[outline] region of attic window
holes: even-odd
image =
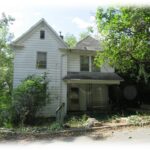
[[[42,30],[40,32],[40,39],[45,39],[45,32],[46,31]]]

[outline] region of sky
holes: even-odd
[[[78,37],[80,33],[86,31],[87,27],[89,26],[93,26],[95,23],[95,14],[96,10],[99,6],[105,8],[109,6],[126,5],[150,5],[149,0],[96,0],[0,0],[0,14],[4,12],[7,15],[11,15],[15,20],[13,24],[12,26],[11,24],[10,31],[15,35],[14,39],[20,36],[21,35],[42,18],[45,18],[49,25],[58,33],[61,31],[63,36],[64,35],[69,34],[73,34],[77,37]]]

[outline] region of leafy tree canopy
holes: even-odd
[[[92,36],[90,35],[94,32],[93,27],[89,26],[85,32],[81,32],[79,35],[79,41],[87,37],[88,36]]]
[[[12,83],[13,67],[12,63],[13,55],[11,50],[8,44],[9,44],[11,39],[12,39],[12,34],[9,33],[9,27],[13,20],[15,20],[10,17],[11,16],[7,16],[4,14],[3,13],[0,19],[0,126],[5,125],[5,126],[9,126],[10,124],[10,115],[9,110],[10,112],[11,99]]]
[[[110,8],[106,9],[98,8],[96,14],[96,21],[98,28],[99,32],[103,35],[104,38],[102,46],[104,51],[98,53],[96,59],[95,58],[97,66],[98,65],[102,65],[104,62],[108,61],[111,66],[115,67],[118,71],[132,75],[138,79],[145,79],[147,82],[150,77],[150,8],[130,7],[122,7],[120,8]]]
[[[68,45],[71,49],[72,48],[75,47],[75,46],[77,42],[77,41],[76,37],[72,34],[67,34],[65,37],[65,41]]]
[[[9,16],[7,16],[4,14],[2,14],[2,16],[0,20],[0,90],[2,95],[2,89],[3,91],[6,90],[8,87],[8,91],[10,91],[12,87],[12,72],[13,68],[12,65],[12,61],[13,55],[11,50],[9,46],[8,45],[8,44],[12,38],[13,37],[12,34],[9,33],[9,29],[10,23],[11,25],[14,19]]]
[[[74,48],[76,45],[78,41],[76,37],[72,34],[67,34],[65,37],[64,41],[67,43],[70,48]],[[79,36],[79,41],[85,38],[90,35],[94,32],[93,27],[89,26],[86,30],[86,31],[80,33]]]

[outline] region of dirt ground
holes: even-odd
[[[53,135],[53,136],[50,134],[39,134],[34,135],[30,134],[31,135],[25,134],[15,134],[1,135],[0,139],[0,143],[2,144],[11,143],[25,144],[40,143],[45,143],[49,144],[56,143],[92,143],[111,142],[149,142],[150,144],[150,126],[145,126],[147,127],[129,127],[112,130],[107,129],[105,130],[98,130],[90,132],[79,132],[75,134],[64,134],[61,136]]]

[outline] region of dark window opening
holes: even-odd
[[[40,39],[45,39],[45,32],[46,31],[42,30],[40,32]]]
[[[80,56],[80,71],[89,71],[89,56]]]

